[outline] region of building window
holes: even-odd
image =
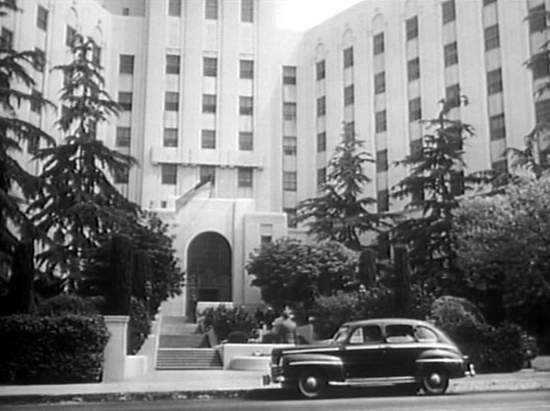
[[[217,58],[208,57],[204,57],[203,60],[203,75],[206,77],[217,77]]]
[[[326,181],[326,167],[323,167],[317,170],[317,188],[322,188]]]
[[[448,0],[442,3],[442,18],[443,24],[445,24],[449,22],[454,21],[456,17],[455,10],[455,4],[454,0]]]
[[[134,56],[132,55],[120,55],[119,66],[119,73],[122,74],[133,74],[134,70]]]
[[[72,27],[68,25],[66,28],[66,35],[65,40],[66,46],[71,47],[72,47],[73,43],[75,40],[77,34],[76,30]]]
[[[130,8],[124,7],[122,9],[122,15],[125,16],[129,16],[130,14]]]
[[[296,67],[294,66],[283,66],[283,84],[288,85],[295,85],[296,83]]]
[[[284,136],[283,139],[283,154],[286,155],[291,156],[295,156],[297,152],[297,140],[296,136]]]
[[[352,84],[353,85],[349,85],[344,88],[344,105],[346,106],[354,104],[354,85]]]
[[[418,57],[416,58],[408,61],[408,82],[413,81],[419,78],[420,76],[419,58]]]
[[[129,180],[129,170],[130,169],[127,168],[123,169],[119,169],[115,170],[114,175],[114,183],[117,184],[128,184]]]
[[[483,6],[486,6],[492,3],[496,2],[496,0],[483,0]]]
[[[374,84],[375,94],[379,94],[384,93],[386,88],[385,79],[385,71],[383,71],[374,75]]]
[[[119,92],[118,95],[118,103],[122,111],[131,111],[132,109],[132,93],[130,92]]]
[[[38,4],[37,13],[37,18],[36,23],[37,27],[45,31],[47,30],[48,22],[48,14],[49,14],[48,10],[43,7],[39,5]]]
[[[131,135],[131,131],[130,127],[117,127],[116,130],[116,139],[115,143],[116,147],[130,147]]]
[[[541,5],[534,7],[529,10],[529,29],[531,33],[539,31],[543,31],[547,26],[545,6],[546,5],[542,4]]]
[[[173,55],[169,54],[167,55],[166,56],[166,74],[178,74],[179,76],[180,70],[180,56],[178,55]]]
[[[45,58],[46,60],[45,54],[43,50],[35,46],[34,53],[33,66],[37,71],[42,72],[44,71],[45,63]]]
[[[215,130],[203,129],[201,133],[201,148],[204,149],[215,149],[216,147],[216,134]]]
[[[175,164],[161,163],[161,183],[167,185],[176,185],[177,181],[177,165]]]
[[[387,149],[385,149],[377,152],[376,159],[376,167],[377,173],[387,172],[388,168],[388,153]]]
[[[297,108],[296,103],[286,102],[284,103],[283,104],[283,117],[285,121],[296,121],[297,117]]]
[[[387,131],[386,110],[383,110],[381,111],[376,112],[375,117],[375,130],[377,133]]]
[[[384,53],[385,49],[384,38],[384,34],[383,32],[378,34],[373,37],[373,54],[376,55]]]
[[[344,125],[344,135],[346,139],[352,138],[355,137],[355,123],[356,122],[352,121],[347,123]]]
[[[421,138],[417,138],[419,139],[412,140],[410,143],[410,154],[412,159],[416,160],[420,159],[423,153],[423,143]]]
[[[459,84],[456,84],[449,86],[446,88],[446,92],[445,96],[446,104],[451,108],[460,106],[460,89]]]
[[[457,42],[453,42],[444,46],[444,61],[445,67],[448,67],[454,65],[458,63],[458,57]]]
[[[377,196],[377,211],[380,212],[384,212],[389,210],[389,193],[387,189],[382,190],[378,191]]]
[[[38,135],[32,134],[29,137],[27,144],[27,153],[31,154],[35,154],[38,151],[39,147],[40,139]]]
[[[216,101],[216,95],[210,94],[203,94],[202,99],[202,112],[205,113],[216,113],[217,106]]]
[[[169,0],[168,12],[169,16],[180,17],[181,15],[181,0]]]
[[[353,66],[354,62],[353,51],[353,47],[349,47],[343,50],[343,62],[344,68],[347,68]]]
[[[218,0],[205,0],[205,18],[207,19],[211,19],[216,20],[218,17]]]
[[[536,122],[538,123],[543,121],[550,122],[550,99],[545,99],[547,100],[541,100],[536,102],[535,105],[535,114]]]
[[[176,128],[164,128],[163,141],[163,146],[166,147],[177,147],[178,145],[178,129]]]
[[[286,208],[282,211],[287,214],[287,227],[292,228],[296,228],[297,226],[297,213],[295,208]]]
[[[254,61],[252,60],[240,60],[240,78],[243,79],[253,79],[254,75]]]
[[[245,188],[249,188],[253,186],[253,169],[250,167],[239,167],[238,170],[238,187]]]
[[[421,99],[422,98],[419,97],[412,99],[409,102],[409,121],[412,122],[421,119],[422,115],[421,106]]]
[[[249,115],[249,116],[253,115],[253,98],[248,96],[240,96],[239,99],[239,114],[242,115]]]
[[[7,50],[11,50],[13,47],[13,31],[9,30],[4,27],[2,27],[0,38],[0,48]]]
[[[501,159],[503,160],[496,161],[492,163],[492,168],[495,172],[497,175],[507,173],[508,169],[507,160],[505,159]]]
[[[165,108],[164,106],[165,111],[179,111],[179,93],[177,92],[166,92],[165,95]]]
[[[101,51],[102,51],[101,47],[97,46],[98,45],[93,45],[92,50],[92,61],[94,64],[99,66],[101,62]]]
[[[485,50],[488,51],[492,49],[497,48],[500,46],[499,34],[499,28],[498,24],[485,28]]]
[[[532,71],[534,80],[545,77],[550,76],[550,64],[549,62],[544,60],[545,59],[542,59],[535,61],[531,67],[530,67]]]
[[[464,194],[464,172],[462,171],[452,171],[450,177],[450,182],[449,180],[451,195],[456,196]]]
[[[326,132],[321,132],[317,133],[317,152],[322,152],[326,151]]]
[[[284,171],[283,174],[283,190],[286,191],[297,191],[297,173],[293,171]]]
[[[506,138],[505,127],[505,121],[504,112],[490,117],[489,122],[490,140],[498,140]]]
[[[411,40],[418,37],[418,20],[417,15],[406,20],[406,36],[407,40]]]
[[[243,131],[239,132],[239,150],[246,151],[252,151],[253,149],[253,133],[251,132],[241,132]]]
[[[253,0],[241,0],[241,21],[244,22],[253,22],[254,7],[253,6]]]
[[[324,79],[325,79],[326,75],[325,68],[325,60],[321,60],[323,61],[316,62],[316,78],[318,81]]]
[[[490,95],[501,92],[502,90],[502,81],[501,68],[494,70],[487,73],[487,89],[488,95]]]
[[[216,170],[215,166],[200,166],[199,169],[199,181],[202,182],[209,181],[213,184],[215,184]]]
[[[325,96],[323,96],[318,98],[317,99],[317,117],[320,117],[326,115],[326,100]]]

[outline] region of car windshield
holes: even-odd
[[[340,328],[339,328],[334,335],[331,342],[338,343],[345,341],[348,336],[349,332],[349,328],[350,327],[344,326]]]

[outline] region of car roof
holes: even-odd
[[[404,325],[412,325],[410,326],[418,325],[422,325],[434,328],[433,324],[428,323],[428,322],[415,319],[405,318],[372,318],[374,319],[369,319],[346,322],[342,326],[355,326],[378,325],[393,325],[397,324]]]

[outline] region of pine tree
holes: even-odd
[[[362,250],[361,235],[369,232],[378,231],[383,218],[380,214],[369,211],[372,206],[376,204],[376,200],[370,197],[362,197],[365,186],[371,182],[370,178],[364,174],[364,169],[368,163],[374,162],[371,155],[363,150],[364,142],[357,139],[355,135],[345,130],[342,138],[329,162],[326,180],[321,187],[322,195],[304,200],[298,204],[297,213],[297,220],[306,222],[308,229],[308,234],[313,235],[318,239],[336,241],[353,250]]]
[[[41,262],[46,262],[46,273],[57,267],[64,274],[77,275],[81,268],[81,259],[87,251],[105,241],[112,232],[121,230],[135,223],[139,207],[124,197],[110,181],[110,176],[118,172],[126,172],[136,163],[133,158],[108,148],[95,135],[99,124],[106,121],[108,117],[118,115],[118,106],[104,89],[104,81],[99,64],[93,59],[93,52],[97,47],[93,39],[77,35],[71,48],[74,58],[69,64],[57,66],[53,69],[61,71],[65,79],[60,98],[64,111],[57,123],[65,137],[57,147],[40,149],[36,155],[44,164],[41,176],[45,187],[39,199],[33,203],[31,209],[38,227],[49,234],[53,240],[39,256]]]
[[[397,219],[391,235],[393,242],[409,246],[411,265],[420,283],[432,290],[448,289],[454,282],[453,275],[457,275],[456,257],[451,236],[453,220],[452,210],[458,206],[458,197],[464,193],[464,183],[474,178],[464,176],[463,170],[466,165],[463,159],[463,144],[468,137],[473,135],[473,127],[458,120],[453,120],[448,117],[449,112],[452,107],[467,103],[466,97],[450,101],[442,101],[443,107],[437,118],[423,121],[428,131],[413,151],[403,160],[397,163],[410,169],[410,173],[393,188],[393,197],[410,199],[401,217]]]
[[[18,117],[18,111],[22,103],[27,103],[37,109],[42,109],[45,105],[53,105],[38,94],[32,92],[36,83],[26,69],[25,65],[36,65],[41,57],[33,51],[15,51],[10,41],[3,39],[0,43],[0,261],[7,257],[9,261],[20,236],[33,228],[24,210],[24,203],[37,194],[40,184],[40,180],[25,170],[18,160],[18,156],[23,150],[23,143],[32,144],[42,141],[52,144],[54,140],[38,127]],[[18,11],[15,1],[0,2],[0,18]]]

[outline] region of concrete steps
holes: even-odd
[[[211,348],[163,348],[165,349],[158,349],[156,369],[159,370],[180,370],[203,369],[222,369],[222,364],[218,354],[215,349]]]
[[[184,317],[166,316],[162,316],[157,354],[157,359],[155,367],[158,370],[181,370],[204,369],[222,369],[222,363],[217,352],[214,348],[210,348],[206,334],[198,333],[198,324],[186,323]]]

